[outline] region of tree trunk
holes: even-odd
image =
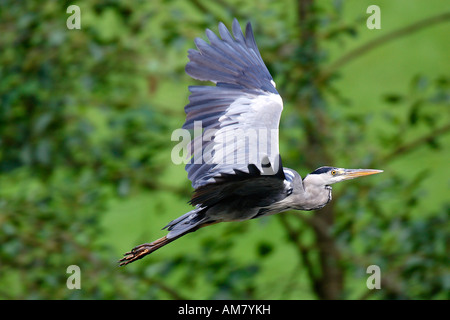
[[[332,157],[326,153],[326,145],[330,141],[330,137],[327,133],[326,119],[323,106],[325,105],[316,80],[319,74],[320,67],[317,58],[319,54],[316,31],[317,24],[315,14],[314,0],[298,0],[298,11],[300,34],[300,46],[301,54],[306,58],[299,61],[306,61],[301,65],[302,77],[301,83],[310,87],[306,94],[299,98],[297,103],[303,119],[307,118],[305,127],[307,139],[306,149],[308,153],[306,163],[311,169],[326,164],[331,165],[333,161]],[[313,289],[319,299],[339,299],[342,293],[343,285],[343,272],[340,266],[340,256],[331,232],[334,222],[334,207],[331,203],[322,209],[314,213],[312,218],[308,220],[313,228],[316,238],[316,248],[319,252],[319,265],[315,264],[314,268],[319,268],[321,272],[314,272],[320,275],[312,281]]]

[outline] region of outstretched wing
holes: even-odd
[[[232,25],[233,37],[223,23],[218,24],[221,39],[207,28],[206,33],[210,43],[198,38],[194,41],[198,50],[189,50],[189,62],[186,66],[186,73],[195,79],[214,82],[215,86],[190,86],[190,103],[185,107],[186,121],[183,128],[202,133],[190,142],[191,160],[185,167],[194,189],[215,182],[218,178],[239,172],[250,173],[249,166],[253,165],[259,170],[258,174],[271,175],[283,173],[279,159],[278,128],[283,105],[282,100],[275,88],[275,84],[258,51],[250,23],[246,27],[245,37],[236,18]]]

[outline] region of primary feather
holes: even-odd
[[[202,136],[191,142],[190,147],[192,159],[185,167],[194,188],[198,188],[215,182],[219,176],[234,174],[235,170],[248,173],[248,165],[253,164],[262,174],[279,172],[278,127],[283,106],[281,98],[275,88],[272,77],[263,62],[255,42],[251,26],[247,24],[245,37],[236,18],[232,26],[233,36],[221,22],[219,26],[220,39],[210,30],[205,31],[210,43],[198,38],[194,41],[198,50],[189,50],[189,62],[186,67],[186,73],[197,80],[210,81],[216,86],[190,86],[190,103],[185,107],[186,121],[182,128],[192,129],[197,121],[201,121]],[[271,170],[264,170],[264,164],[270,164]],[[202,159],[201,163],[196,163],[195,159]],[[201,143],[201,148],[196,148]]]

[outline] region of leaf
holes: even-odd
[[[46,112],[38,117],[38,119],[34,122],[33,129],[34,133],[38,135],[45,131],[48,126],[51,122],[53,118],[53,117],[52,113],[48,112]]]
[[[427,77],[421,75],[417,75],[413,78],[412,83],[412,89],[415,91],[424,91],[429,85],[429,81]]]
[[[387,94],[383,97],[385,101],[392,104],[396,104],[402,102],[404,98],[402,95],[394,93],[389,93],[391,94]]]
[[[421,100],[417,100],[419,101],[414,102],[411,107],[410,109],[409,116],[409,123],[412,125],[416,125],[419,119],[419,110],[422,105],[422,101]]]

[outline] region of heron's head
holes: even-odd
[[[367,169],[348,169],[342,168],[330,167],[324,166],[326,167],[321,167],[312,172],[305,177],[304,181],[311,185],[322,186],[327,186],[339,182],[346,180],[353,179],[359,177],[375,174],[383,172],[383,170]]]

